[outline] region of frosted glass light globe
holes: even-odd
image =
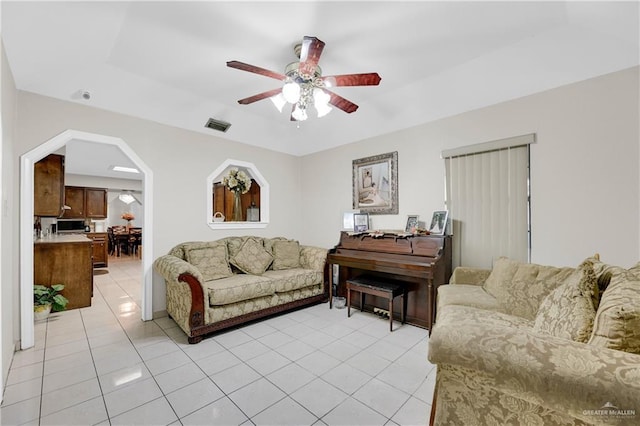
[[[301,90],[300,86],[294,82],[290,82],[283,85],[282,93],[286,101],[290,103],[297,103],[300,98],[300,94]]]

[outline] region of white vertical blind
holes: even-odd
[[[474,153],[472,148],[461,154],[459,149],[455,152],[444,152],[446,175],[446,201],[453,227],[453,264],[481,268],[491,268],[494,259],[504,256],[525,262],[529,262],[529,143],[533,142],[533,135],[529,135],[531,141],[522,146],[522,137],[513,138],[514,143],[521,144],[517,146],[508,146],[508,140],[498,141],[503,147]],[[480,144],[481,149],[485,149],[492,144]]]

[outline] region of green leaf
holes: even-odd
[[[52,311],[56,312],[66,310],[66,306],[68,302],[68,298],[67,300],[63,295],[58,294],[53,297],[52,304]]]
[[[53,297],[53,299],[54,303],[64,306],[68,303],[68,299],[63,296],[59,294],[58,294]]]
[[[41,295],[48,294],[49,292],[48,288],[44,286],[40,285],[34,285],[34,294],[39,296]]]

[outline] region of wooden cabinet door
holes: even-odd
[[[64,191],[64,156],[55,154],[52,154],[35,163],[34,168],[34,216],[58,217],[62,210]]]
[[[102,188],[94,188],[70,186],[65,186],[65,204],[72,209],[64,211],[63,218],[82,218],[105,219],[107,216],[107,190]]]
[[[102,267],[108,267],[108,240],[107,233],[91,233],[86,235],[92,240],[93,268]]]
[[[103,219],[107,218],[107,190],[100,188],[85,188],[85,200],[86,218]]]
[[[64,204],[72,209],[68,210],[65,210],[62,218],[78,218],[80,219],[85,218],[85,187],[65,186],[65,199]]]

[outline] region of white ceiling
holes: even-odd
[[[445,117],[634,66],[639,64],[639,2],[392,2],[310,2],[216,2],[18,2],[2,1],[2,37],[18,89],[160,122],[214,136],[297,155],[308,154]],[[328,116],[299,123],[291,122],[286,110],[279,114],[268,99],[249,105],[238,105],[236,100],[277,87],[277,80],[226,67],[228,60],[237,60],[279,72],[295,58],[292,47],[305,35],[316,36],[327,43],[319,62],[325,75],[378,71],[382,78],[380,86],[335,88],[335,92],[361,106],[353,115],[335,109]],[[227,134],[203,128],[209,116],[233,123]],[[82,88],[92,92],[88,102],[79,96]]]
[[[121,179],[142,180],[142,173],[132,173],[112,170],[112,166],[119,166],[137,169],[134,163],[116,145],[105,144],[73,139],[66,143],[64,155],[65,155],[65,174],[85,175],[105,177]]]

